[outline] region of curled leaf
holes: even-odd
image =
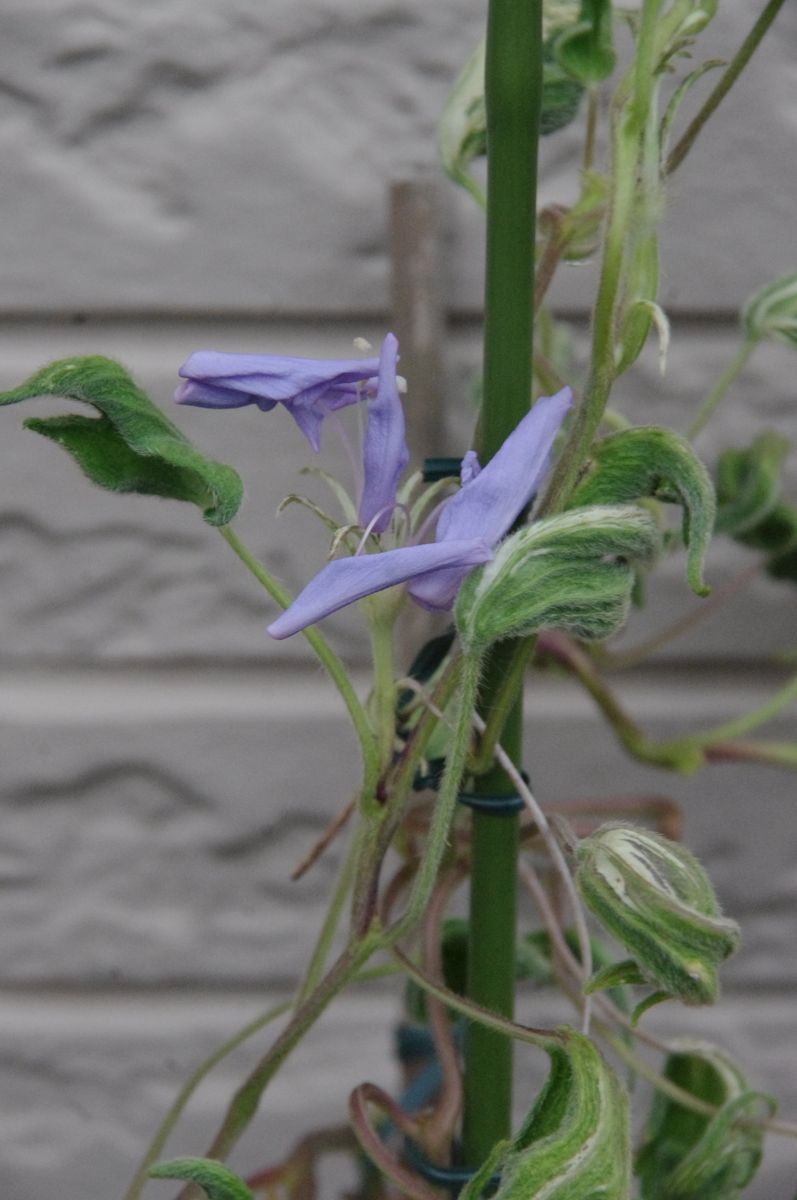
[[[541,520],[516,532],[499,545],[492,560],[470,574],[460,589],[454,615],[460,637],[467,649],[483,649],[504,638],[529,636],[543,628],[561,629],[585,640],[604,639],[621,627],[628,613],[636,566],[653,560],[659,546],[658,529],[648,513],[634,506],[596,506]]]
[[[500,1144],[461,1193],[462,1200],[478,1200],[497,1168],[501,1176],[494,1200],[594,1200],[628,1200],[630,1180],[630,1160],[627,1094],[590,1039],[562,1026],[545,1046],[551,1062],[549,1077],[517,1136],[509,1143]]]
[[[619,324],[618,342],[616,349],[616,375],[621,375],[636,361],[646,342],[651,326],[654,322],[659,334],[661,364],[661,344],[665,342],[665,358],[669,331],[666,317],[657,302],[659,275],[659,261],[657,237],[654,230],[637,239],[631,250],[624,286],[625,298]],[[665,328],[668,334],[663,339],[662,335]]]
[[[468,170],[470,162],[486,153],[486,119],[484,98],[485,56],[485,41],[482,40],[471,55],[456,80],[444,106],[438,130],[438,148],[443,168],[448,176],[471,193],[483,207],[487,203],[483,191]]]
[[[726,65],[725,60],[713,59],[706,61],[689,73],[675,89],[668,103],[661,122],[660,130],[661,162],[665,163],[669,147],[670,133],[676,116],[681,104],[690,90],[699,79],[709,71]]]
[[[148,494],[195,503],[202,509],[205,520],[212,525],[224,525],[231,521],[241,504],[242,483],[234,469],[204,457],[160,411],[119,363],[97,356],[59,360],[42,369],[17,388],[0,394],[0,407],[40,396],[54,396],[88,403],[100,413],[94,418],[76,414],[26,421],[24,425],[66,448],[91,481],[106,489],[122,493]]]
[[[149,1175],[154,1178],[183,1180],[198,1184],[205,1192],[209,1200],[253,1200],[252,1193],[243,1181],[227,1167],[215,1160],[185,1157],[160,1163],[150,1168]]]
[[[740,539],[753,533],[771,514],[779,498],[781,487],[781,469],[789,448],[788,440],[775,431],[765,431],[756,437],[751,446],[743,449],[730,449],[723,452],[717,462],[716,472],[718,505],[716,523],[716,530]]]
[[[569,507],[573,509],[584,505],[619,504],[647,497],[680,504],[683,510],[683,537],[687,547],[687,576],[693,592],[704,597],[710,591],[703,579],[703,566],[714,523],[716,506],[713,486],[710,477],[688,442],[670,430],[654,427],[637,427],[609,435],[593,445],[589,470],[572,496]]]
[[[656,1093],[634,1170],[641,1180],[642,1200],[702,1200],[709,1196],[714,1200],[737,1200],[743,1188],[751,1181],[761,1160],[763,1133],[761,1129],[737,1123],[740,1117],[772,1116],[775,1103],[764,1094],[750,1090],[744,1075],[734,1060],[722,1050],[708,1043],[686,1039],[675,1042],[663,1070],[664,1077],[699,1099],[716,1107],[719,1111],[712,1117],[686,1108],[664,1093]]]
[[[758,340],[767,337],[771,337],[797,348],[797,272],[792,272],[767,284],[751,297],[742,311],[742,324],[749,340]]]

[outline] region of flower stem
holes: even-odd
[[[295,1013],[292,1019],[233,1096],[222,1124],[204,1156],[224,1161],[234,1147],[254,1116],[266,1087],[296,1045],[343,987],[355,978],[360,968],[380,945],[378,932],[370,932],[360,940],[348,946],[313,992],[307,996]]]
[[[313,626],[302,632],[338,690],[347,708],[360,744],[364,773],[363,794],[368,795],[374,791],[379,771],[379,760],[377,744],[366,713],[353,688],[344,665],[323,637]],[[290,597],[248,549],[230,526],[223,526],[218,530],[233,551],[281,608],[286,609],[291,601]]]
[[[656,27],[662,0],[643,0],[639,16],[640,20],[635,60],[618,89],[613,110],[611,192],[597,294],[592,315],[592,344],[590,370],[581,400],[576,409],[565,446],[552,474],[537,516],[551,516],[562,508],[579,475],[601,421],[616,374],[615,353],[616,320],[621,297],[627,243],[632,224],[638,169],[649,112],[655,91],[654,72],[656,48]]]
[[[716,742],[728,741],[744,735],[778,715],[783,708],[797,698],[797,675],[766,702],[756,709],[716,727],[686,737],[682,740],[692,746],[706,746]]]
[[[692,440],[702,431],[715,410],[739,375],[745,366],[757,343],[757,339],[747,339],[743,343],[729,365],[723,373],[704,401],[695,417],[687,430],[687,437]]]
[[[215,1066],[240,1045],[271,1022],[290,1010],[292,1001],[288,1000],[272,1007],[249,1023],[220,1045],[208,1056],[184,1083],[148,1147],[122,1200],[138,1200],[143,1189],[148,1180],[150,1167],[157,1161],[189,1100],[199,1085]]]
[[[370,623],[371,644],[374,668],[374,707],[376,715],[377,736],[380,770],[385,770],[391,762],[395,732],[395,689],[393,655],[393,623],[386,620],[374,618]]]
[[[440,866],[447,848],[450,829],[465,768],[471,736],[473,711],[476,703],[481,667],[481,656],[466,656],[463,663],[458,710],[451,743],[446,757],[446,766],[434,810],[424,852],[405,911],[386,936],[384,945],[393,945],[417,923],[426,908],[435,887]]]
[[[355,831],[342,863],[329,905],[324,917],[310,960],[299,988],[294,1003],[297,1008],[301,1005],[318,985],[321,977],[351,889],[365,826],[361,823]]]
[[[542,82],[542,0],[489,0],[485,84],[488,178],[485,287],[484,398],[480,421],[480,456],[488,462],[526,413],[531,400],[533,327],[533,268],[535,243],[537,155]],[[514,816],[473,813],[468,996],[509,1017],[513,1012],[517,884],[518,818]],[[512,1044],[504,1035],[480,1025],[470,1025],[466,1039],[463,1138],[466,1161],[477,1166],[511,1130]],[[511,642],[491,654],[485,675],[480,708],[488,716],[512,653]],[[519,763],[522,722],[522,694],[516,688],[516,698],[496,736],[501,736],[514,762]],[[476,780],[477,792],[511,795],[513,788],[504,771],[496,766]]]
[[[766,33],[783,4],[785,0],[770,0],[767,4],[712,91],[669,155],[666,166],[667,175],[673,173],[685,158],[702,129],[736,81]]]

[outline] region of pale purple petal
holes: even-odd
[[[276,399],[269,401],[261,397],[223,386],[215,382],[210,384],[186,378],[176,389],[174,399],[176,403],[209,408],[236,408],[255,403],[264,411],[269,411],[277,405]]]
[[[359,506],[358,520],[363,527],[369,526],[374,533],[381,533],[388,527],[395,503],[398,482],[410,458],[405,439],[405,421],[396,378],[398,342],[393,334],[387,334],[384,340],[381,353],[376,397],[368,402],[368,419],[363,445],[364,484]]]
[[[408,589],[408,595],[420,606],[431,611],[448,611],[452,606],[462,583],[471,570],[471,566],[458,565],[454,567],[439,570],[414,580]],[[449,540],[433,544],[442,546],[452,544]]]
[[[205,351],[193,353],[178,371],[180,377],[208,382],[217,381],[224,386],[274,400],[285,401],[317,388],[329,388],[338,385],[350,385],[376,378],[379,368],[379,359],[375,357],[347,360],[329,360],[269,355],[250,355]]]
[[[541,397],[513,431],[487,465],[444,505],[437,525],[436,538],[440,541],[478,535],[492,547],[508,530],[539,487],[548,469],[553,442],[564,418],[572,403],[572,393],[568,387],[551,397]]]
[[[379,370],[379,360],[373,357],[353,360],[319,360],[281,356],[231,354],[203,350],[191,355],[178,372],[187,382],[180,385],[175,396],[178,403],[217,408],[231,408],[255,403],[262,411],[270,411],[278,401],[286,407],[315,450],[319,449],[321,424],[325,415],[364,398],[373,387]]]
[[[482,470],[475,450],[469,450],[465,454],[462,460],[460,468],[460,485],[464,486],[472,481]]]
[[[454,568],[465,574],[474,567],[491,559],[492,551],[480,538],[472,538],[401,548],[371,555],[366,554],[331,561],[311,580],[286,611],[268,627],[268,634],[277,639],[286,638],[338,610],[368,595],[403,582]]]

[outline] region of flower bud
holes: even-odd
[[[746,304],[742,314],[742,321],[746,335],[752,341],[772,337],[793,346],[797,346],[797,271],[769,283],[759,290]]]
[[[682,846],[642,828],[612,824],[604,826],[578,844],[576,883],[585,902],[604,927],[630,952],[642,976],[667,994],[690,1004],[713,1003],[718,995],[718,966],[738,947],[739,933],[736,923],[722,916],[711,884],[699,861]]]

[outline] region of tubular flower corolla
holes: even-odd
[[[363,597],[408,581],[410,596],[425,609],[450,610],[463,579],[477,566],[493,558],[493,547],[500,541],[535,494],[548,469],[553,442],[573,399],[566,387],[552,397],[541,397],[516,427],[487,465],[480,471],[473,451],[464,456],[460,490],[442,505],[433,543],[332,560],[314,577],[284,613],[267,628],[272,638],[286,638]],[[380,467],[378,453],[369,458],[370,417],[365,442],[366,481],[359,515],[362,521],[390,510],[395,499],[396,466],[403,446],[403,417],[399,428],[394,408],[401,403],[384,393],[384,403],[372,444],[386,446]],[[375,496],[364,510],[365,496]],[[374,478],[379,469],[382,473],[381,485]]]

